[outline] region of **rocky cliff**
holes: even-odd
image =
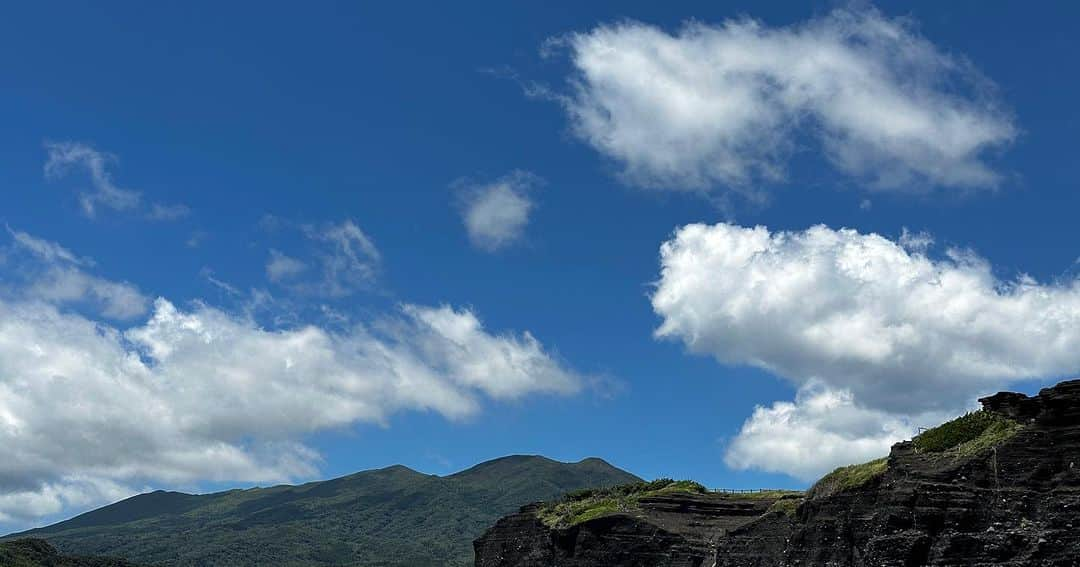
[[[728,531],[762,516],[779,497],[768,495],[729,495],[683,492],[673,492],[640,498],[633,512],[609,514],[563,527],[551,527],[544,521],[539,504],[525,506],[516,514],[504,518],[474,543],[477,567],[525,567],[557,565],[565,567],[606,566],[643,566],[698,567],[711,564],[718,537]]]
[[[612,567],[681,566],[969,566],[1080,566],[1080,379],[1042,390],[1036,397],[1004,392],[981,400],[984,409],[895,445],[887,459],[839,470],[823,479],[802,500],[739,502],[739,498],[711,495],[676,497],[661,511],[644,506],[633,514],[615,512],[587,519],[572,526],[551,527],[541,519],[540,507],[524,507],[520,513],[502,519],[475,543],[477,567],[602,566]],[[706,514],[693,503],[708,502]]]

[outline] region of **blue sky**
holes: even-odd
[[[0,97],[5,119],[0,141],[1,233],[0,296],[7,325],[0,323],[0,433],[18,457],[0,470],[0,526],[27,527],[150,487],[198,490],[330,477],[398,462],[439,475],[509,453],[537,453],[567,461],[597,455],[644,477],[673,476],[725,487],[804,486],[823,469],[880,452],[918,426],[967,409],[978,395],[1007,386],[1027,392],[1080,370],[1076,228],[1080,84],[1065,64],[1076,54],[1075,8],[1065,3],[1030,9],[975,2],[860,5],[765,3],[496,3],[364,6],[346,3],[232,5],[63,2],[6,7],[0,21]],[[57,364],[47,372],[23,357],[30,344]],[[287,372],[264,368],[292,347]],[[130,425],[156,418],[151,435]],[[199,361],[230,369],[218,376]],[[191,452],[162,449],[177,441]]]

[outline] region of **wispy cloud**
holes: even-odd
[[[12,229],[10,226],[5,226],[15,244],[29,251],[43,260],[50,263],[65,262],[75,265],[84,266],[94,266],[93,258],[80,257],[57,243],[36,237],[25,232]]]
[[[140,206],[141,194],[137,191],[120,188],[114,182],[108,168],[108,164],[116,159],[110,154],[98,151],[88,145],[75,142],[47,142],[45,145],[48,155],[44,170],[47,179],[59,179],[69,174],[72,169],[79,168],[85,170],[88,174],[94,190],[80,194],[80,202],[86,216],[94,217],[101,206],[120,211],[132,210]]]
[[[191,214],[191,209],[187,205],[179,204],[163,205],[165,204],[155,203],[150,208],[146,215],[149,220],[168,221],[177,220],[186,217]]]
[[[277,282],[285,280],[300,274],[307,269],[307,265],[300,261],[284,254],[272,248],[265,268],[267,276],[272,282]]]
[[[18,283],[14,289],[6,289],[8,293],[24,299],[31,298],[57,304],[75,304],[92,306],[108,319],[125,320],[140,316],[146,312],[150,300],[133,285],[126,282],[116,282],[88,273],[87,269],[95,265],[93,259],[79,256],[59,244],[7,227],[13,241],[6,255],[12,276],[9,281]],[[22,254],[10,254],[11,247]]]
[[[144,212],[142,192],[120,187],[114,181],[109,169],[109,165],[117,161],[115,156],[98,150],[91,146],[80,142],[66,141],[62,142],[46,142],[47,159],[44,169],[46,179],[59,180],[71,174],[73,170],[82,170],[88,175],[92,189],[80,193],[79,199],[81,207],[86,216],[93,218],[97,216],[101,209],[125,212],[141,212],[147,219],[162,221],[176,220],[190,215],[190,208],[182,204],[171,204],[151,203]]]
[[[382,260],[381,254],[374,242],[355,221],[349,219],[336,223],[299,223],[272,215],[265,215],[258,225],[265,231],[301,236],[300,242],[293,241],[288,243],[295,250],[288,253],[276,248],[269,249],[265,269],[267,277],[271,282],[298,294],[334,298],[341,298],[372,287],[378,278]]]

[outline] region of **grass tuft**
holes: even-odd
[[[638,500],[643,497],[674,493],[704,493],[708,490],[699,483],[687,480],[677,481],[665,478],[647,482],[625,484],[607,488],[578,490],[566,494],[561,500],[545,504],[538,512],[539,518],[548,526],[554,528],[565,528],[600,517],[617,513],[629,513],[638,510]]]
[[[865,463],[847,466],[838,468],[818,480],[808,492],[808,498],[820,498],[840,492],[862,486],[883,474],[887,470],[888,464],[887,458],[881,458]]]
[[[797,495],[792,494],[784,496],[774,502],[767,511],[767,513],[779,513],[789,517],[794,517],[798,507],[805,499],[801,497],[801,494]]]
[[[979,410],[964,415],[920,434],[912,440],[917,450],[922,453],[938,453],[953,451],[960,456],[970,456],[1006,441],[1024,427],[1016,421],[995,413]]]

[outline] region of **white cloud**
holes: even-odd
[[[31,298],[59,304],[88,304],[97,308],[102,315],[112,319],[130,319],[146,313],[149,301],[136,287],[126,282],[114,282],[88,273],[83,269],[94,265],[92,258],[80,257],[57,243],[42,239],[8,227],[15,249],[10,252],[21,252],[20,256],[12,255],[8,260],[12,263],[10,280],[17,285],[10,290],[0,290],[22,298]]]
[[[190,234],[189,238],[185,241],[185,245],[189,248],[198,248],[206,241],[209,236],[208,232],[201,230],[195,230]]]
[[[949,250],[943,259],[928,256],[929,235],[905,236],[907,247],[878,235],[818,226],[799,232],[771,232],[764,227],[692,224],[682,227],[661,248],[662,273],[651,303],[663,320],[656,336],[682,340],[691,352],[712,355],[724,363],[756,366],[785,377],[802,387],[814,381],[835,395],[852,396],[846,404],[854,409],[881,412],[900,418],[965,409],[979,395],[991,392],[1016,379],[1061,377],[1080,370],[1080,282],[1073,280],[1043,285],[1026,276],[1007,282],[994,277],[989,263],[970,252]],[[794,409],[781,405],[757,414],[748,426],[790,410],[805,418],[805,403],[797,402]]]
[[[27,291],[27,295],[55,303],[73,303],[88,302],[98,307],[102,315],[111,319],[126,320],[140,316],[147,311],[149,300],[134,286],[125,282],[115,282],[91,275],[75,268],[51,267],[37,276],[32,287]]]
[[[267,276],[271,281],[276,282],[298,275],[307,269],[306,264],[294,258],[288,256],[276,250],[270,249],[270,257],[265,267]]]
[[[663,189],[708,190],[721,183],[748,193],[755,182],[783,179],[787,159],[801,144],[797,134],[815,138],[834,167],[873,188],[904,191],[929,186],[958,187],[991,187],[999,184],[1000,176],[984,161],[988,152],[1006,146],[1018,133],[1010,116],[998,107],[989,93],[991,86],[965,60],[945,54],[902,20],[889,20],[874,10],[841,11],[791,27],[770,27],[753,20],[731,20],[715,26],[691,21],[673,35],[648,24],[629,22],[600,26],[587,33],[573,34],[555,43],[568,47],[575,70],[571,94],[560,97],[577,136],[623,166],[624,177],[632,184]]]
[[[73,167],[84,168],[89,175],[94,191],[81,193],[80,202],[86,215],[92,217],[96,214],[98,207],[102,206],[119,211],[135,209],[140,205],[141,197],[139,192],[118,187],[113,181],[107,167],[108,162],[114,161],[115,157],[99,151],[88,145],[75,142],[50,142],[45,144],[48,154],[48,158],[44,168],[46,177],[52,179],[58,179],[67,175]]]
[[[462,203],[462,217],[471,243],[476,247],[485,251],[492,252],[511,246],[522,238],[532,210],[535,206],[529,194],[533,187],[541,182],[539,178],[529,173],[517,171],[492,183],[472,186],[464,186],[459,189]]]
[[[181,204],[175,204],[167,205],[158,203],[154,203],[150,208],[146,216],[151,220],[169,221],[181,219],[190,215],[191,210],[187,205]]]
[[[93,190],[81,192],[79,199],[84,213],[89,217],[94,218],[102,207],[118,211],[133,211],[142,208],[142,194],[138,191],[121,188],[114,182],[108,167],[109,163],[116,161],[115,156],[97,150],[88,144],[68,141],[64,142],[45,142],[48,157],[43,170],[47,179],[60,179],[70,174],[73,169],[82,169],[88,174]],[[190,214],[190,208],[182,204],[165,205],[153,202],[145,213],[146,218],[153,220],[174,220],[182,218]]]
[[[329,223],[318,225],[299,225],[299,229],[309,244],[308,254],[312,257],[310,261],[305,261],[285,255],[275,250],[271,250],[271,257],[266,267],[268,278],[299,293],[334,298],[344,297],[371,286],[377,279],[381,264],[381,254],[371,238],[352,220],[348,219],[337,224]],[[278,218],[267,216],[262,222],[263,226],[272,229],[296,226]],[[311,277],[299,278],[302,273],[311,273]]]
[[[20,525],[40,518],[58,514],[65,510],[80,509],[106,502],[114,502],[135,495],[138,491],[114,482],[98,478],[85,478],[78,475],[67,475],[54,482],[46,483],[33,489],[24,489],[7,492],[0,491],[0,524]]]
[[[92,259],[79,257],[59,244],[39,238],[22,231],[15,230],[7,225],[7,229],[12,238],[14,243],[48,262],[65,262],[76,265],[85,266],[92,266],[94,263]]]
[[[553,358],[531,334],[489,333],[470,310],[410,305],[367,326],[357,325],[335,333],[312,325],[267,331],[251,321],[202,304],[185,310],[159,298],[148,321],[123,331],[36,300],[0,300],[0,443],[6,455],[0,462],[0,520],[16,521],[100,503],[135,486],[188,484],[203,481],[275,482],[315,475],[321,456],[300,442],[306,434],[361,422],[385,423],[393,413],[409,410],[434,411],[450,419],[466,418],[480,410],[482,399],[507,400],[538,393],[571,394],[579,389],[583,379]]]
[[[916,420],[859,406],[848,391],[830,389],[819,382],[812,381],[800,389],[794,402],[774,402],[771,407],[758,406],[729,446],[724,461],[735,470],[754,469],[788,474],[805,481],[813,481],[839,465],[865,462],[888,454],[890,446],[898,440],[911,437],[916,431],[916,424],[940,423],[940,415],[925,415]]]

